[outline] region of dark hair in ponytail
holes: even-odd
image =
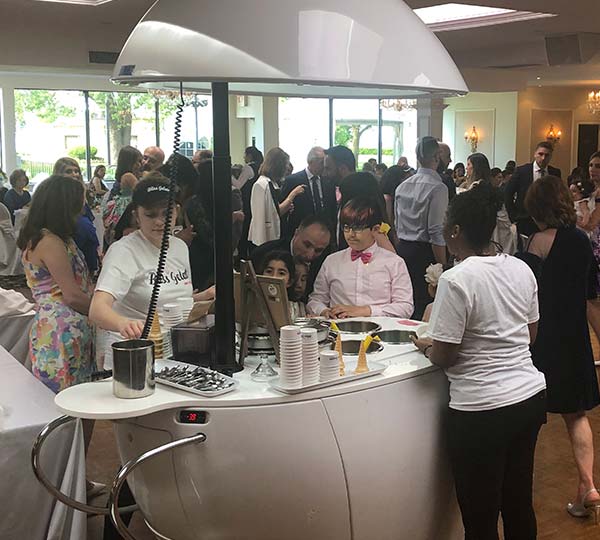
[[[490,244],[497,220],[497,212],[502,208],[503,202],[501,192],[486,181],[474,186],[469,190],[456,196],[449,205],[447,216],[447,227],[458,225],[471,248],[477,251],[484,249]]]

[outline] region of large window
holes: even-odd
[[[333,104],[334,132],[334,144],[345,145],[353,151],[357,161],[357,170],[362,170],[364,163],[373,158],[378,160],[378,146],[379,142],[378,123],[379,112],[378,107],[378,100],[368,99],[334,99]]]
[[[315,146],[321,146],[325,148],[329,147],[329,100],[312,98],[279,98],[279,144],[288,154],[296,172],[306,167],[306,159],[309,149]]]
[[[82,171],[85,171],[86,144],[85,133],[85,103],[83,93],[78,91],[19,90],[15,90],[17,165],[28,172],[33,186],[51,173],[54,162],[61,157],[72,156],[82,163]]]
[[[415,150],[417,142],[417,111],[414,103],[403,100],[386,100],[381,102],[382,106],[382,162],[389,166],[396,164],[401,155],[407,157],[409,164],[416,168],[416,161]]]

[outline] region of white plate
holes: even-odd
[[[430,337],[429,330],[429,325],[427,324],[423,324],[422,326],[418,327],[415,331],[418,337],[421,338],[426,337]]]
[[[287,388],[278,384],[280,383],[279,379],[273,381],[270,385],[273,389],[279,392],[292,395],[319,389],[336,385],[351,381],[358,380],[381,374],[386,368],[386,366],[378,362],[368,362],[370,371],[366,373],[356,375],[351,372],[356,368],[357,360],[345,360],[346,369],[346,373],[352,373],[341,377],[337,377],[334,379],[300,387],[298,388]]]

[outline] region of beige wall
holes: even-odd
[[[534,148],[537,142],[544,139],[550,124],[554,124],[555,130],[559,129],[563,132],[563,136],[557,146],[553,160],[553,165],[561,168],[565,178],[576,165],[577,157],[577,140],[578,124],[583,123],[600,123],[600,115],[593,115],[588,111],[586,103],[587,94],[592,88],[558,87],[531,88],[519,92],[518,98],[517,149],[517,163],[524,163],[532,160]]]
[[[474,124],[480,136],[480,144],[477,151],[483,152],[489,159],[491,166],[503,167],[508,160],[515,159],[518,96],[516,92],[471,92],[467,96],[458,98],[450,98],[445,100],[446,108],[444,112],[443,139],[452,149],[454,162],[466,162],[466,158],[471,152],[470,144],[464,141],[464,133],[471,130]]]

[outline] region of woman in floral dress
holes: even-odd
[[[73,178],[55,175],[46,180],[36,189],[27,221],[20,234],[18,244],[23,252],[23,263],[28,283],[36,303],[36,312],[30,334],[30,356],[34,375],[56,393],[72,385],[88,381],[95,368],[93,345],[95,333],[87,317],[93,290],[82,253],[78,249],[73,239],[77,221],[83,207],[85,194],[83,184]]]

